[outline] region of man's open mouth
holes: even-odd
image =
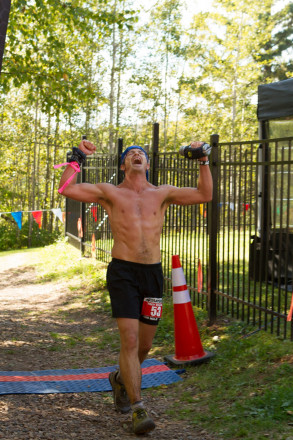
[[[138,158],[134,158],[133,161],[134,164],[141,164],[142,162],[141,158],[137,157]]]

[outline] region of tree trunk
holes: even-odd
[[[29,190],[31,197],[30,196],[29,210],[34,211],[35,209],[35,198],[36,190],[35,192],[36,180],[36,153],[38,137],[38,119],[39,101],[38,90],[37,92],[37,96],[35,106],[35,117],[34,138],[34,142],[32,166],[31,177],[30,182],[31,184]],[[34,220],[32,216],[33,215],[29,215],[29,226],[28,241],[28,245],[29,249],[31,247],[32,239],[33,222]]]
[[[237,93],[238,77],[238,70],[240,54],[241,46],[242,33],[243,21],[243,15],[242,13],[241,20],[239,27],[239,31],[237,43],[236,55],[234,69],[233,81],[232,90],[232,114],[231,135],[231,142],[233,142],[235,137],[235,130],[237,114],[237,101],[238,97]]]
[[[36,145],[36,163],[35,182],[36,189],[35,200],[35,209],[39,210],[40,208],[40,201],[41,197],[40,192],[40,159],[41,153],[40,155],[41,149],[41,143],[39,140]]]
[[[43,208],[45,209],[49,207],[48,204],[49,190],[50,174],[51,166],[50,153],[51,139],[50,135],[51,127],[51,111],[49,111],[48,123],[47,132],[46,156],[46,163],[45,182],[45,186],[44,201]],[[47,230],[48,218],[48,213],[44,210],[43,216],[43,220],[42,225],[43,229]]]
[[[123,29],[120,29],[119,34],[120,37],[119,42],[119,53],[118,74],[117,86],[116,105],[116,122],[115,141],[115,145],[117,145],[118,138],[118,134],[120,123],[121,107],[120,103],[121,93],[121,75],[123,68],[123,60],[124,38],[124,33]],[[124,1],[123,3],[123,7],[122,12],[124,12]]]
[[[58,109],[57,117],[54,141],[53,157],[52,159],[54,164],[56,163],[57,151],[59,139],[58,140],[59,132],[60,116],[60,112]],[[55,180],[55,173],[52,173],[51,178],[50,202],[50,207],[54,208],[55,202],[55,185],[56,181]],[[51,215],[50,217],[49,226],[49,232],[53,232],[53,217],[55,217]]]
[[[177,146],[178,127],[179,125],[179,118],[181,103],[181,89],[180,80],[179,78],[178,90],[178,94],[176,116],[175,126],[174,141],[174,150],[176,150]],[[185,60],[184,62],[181,75],[180,78],[183,78],[185,69]]]
[[[165,67],[165,80],[164,78],[165,84],[164,103],[164,152],[166,152],[167,142],[168,122],[168,84],[167,86],[168,78],[169,56],[168,47],[168,43],[167,42],[166,48]]]
[[[90,100],[87,100],[85,114],[86,114],[85,125],[85,135],[88,135],[89,133],[90,124],[91,114],[91,107]],[[90,65],[90,70],[88,73],[89,76],[88,83],[89,88],[91,88],[92,82],[92,68]]]
[[[109,151],[111,155],[114,151],[114,125],[113,127],[114,119],[114,108],[115,98],[114,94],[115,90],[115,80],[116,58],[117,47],[116,38],[116,25],[114,21],[113,25],[112,42],[112,63],[110,81],[110,86],[109,107],[110,111],[109,126]],[[115,0],[113,13],[116,17],[117,0]]]

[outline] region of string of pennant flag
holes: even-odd
[[[32,213],[32,215],[37,224],[38,224],[39,228],[41,228],[43,212],[53,212],[56,217],[63,223],[64,223],[64,221],[65,213],[61,211],[61,208],[52,208],[54,209],[49,209],[32,211],[28,211],[0,212],[0,217],[4,214],[10,214],[13,218],[17,224],[18,227],[21,231],[22,227],[22,221],[23,213]]]

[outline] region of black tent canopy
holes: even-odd
[[[257,115],[259,121],[265,121],[273,119],[277,119],[286,117],[293,116],[293,78],[290,79],[273,83],[260,85],[258,88],[258,102]]]
[[[5,40],[8,22],[9,15],[11,4],[11,0],[2,0],[0,6],[0,74],[1,72],[3,52],[4,53]]]
[[[291,158],[293,129],[293,78],[269,84],[263,84],[258,87],[258,102],[257,115],[259,122],[259,131],[261,142],[258,149],[258,158],[259,164],[258,169],[257,220],[257,232],[251,245],[250,254],[250,272],[254,278],[265,279],[266,275],[273,283],[292,285],[293,271],[293,213],[292,209],[293,183],[291,176],[292,162]],[[261,271],[255,268],[259,263]]]

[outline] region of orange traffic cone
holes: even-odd
[[[96,257],[96,244],[95,235],[93,232],[92,237],[91,253],[93,259],[97,258]]]
[[[287,321],[290,322],[292,320],[293,310],[293,293],[292,295],[291,304],[289,312],[287,317]]]
[[[202,292],[203,280],[203,275],[202,273],[201,262],[199,258],[198,263],[198,293],[201,293]]]
[[[187,287],[185,278],[178,254],[172,257],[172,278],[173,294],[174,316],[175,344],[175,355],[165,356],[165,360],[175,365],[179,365],[188,364],[193,365],[204,362],[210,359],[215,353],[209,352],[203,349],[191,303],[190,296]]]

